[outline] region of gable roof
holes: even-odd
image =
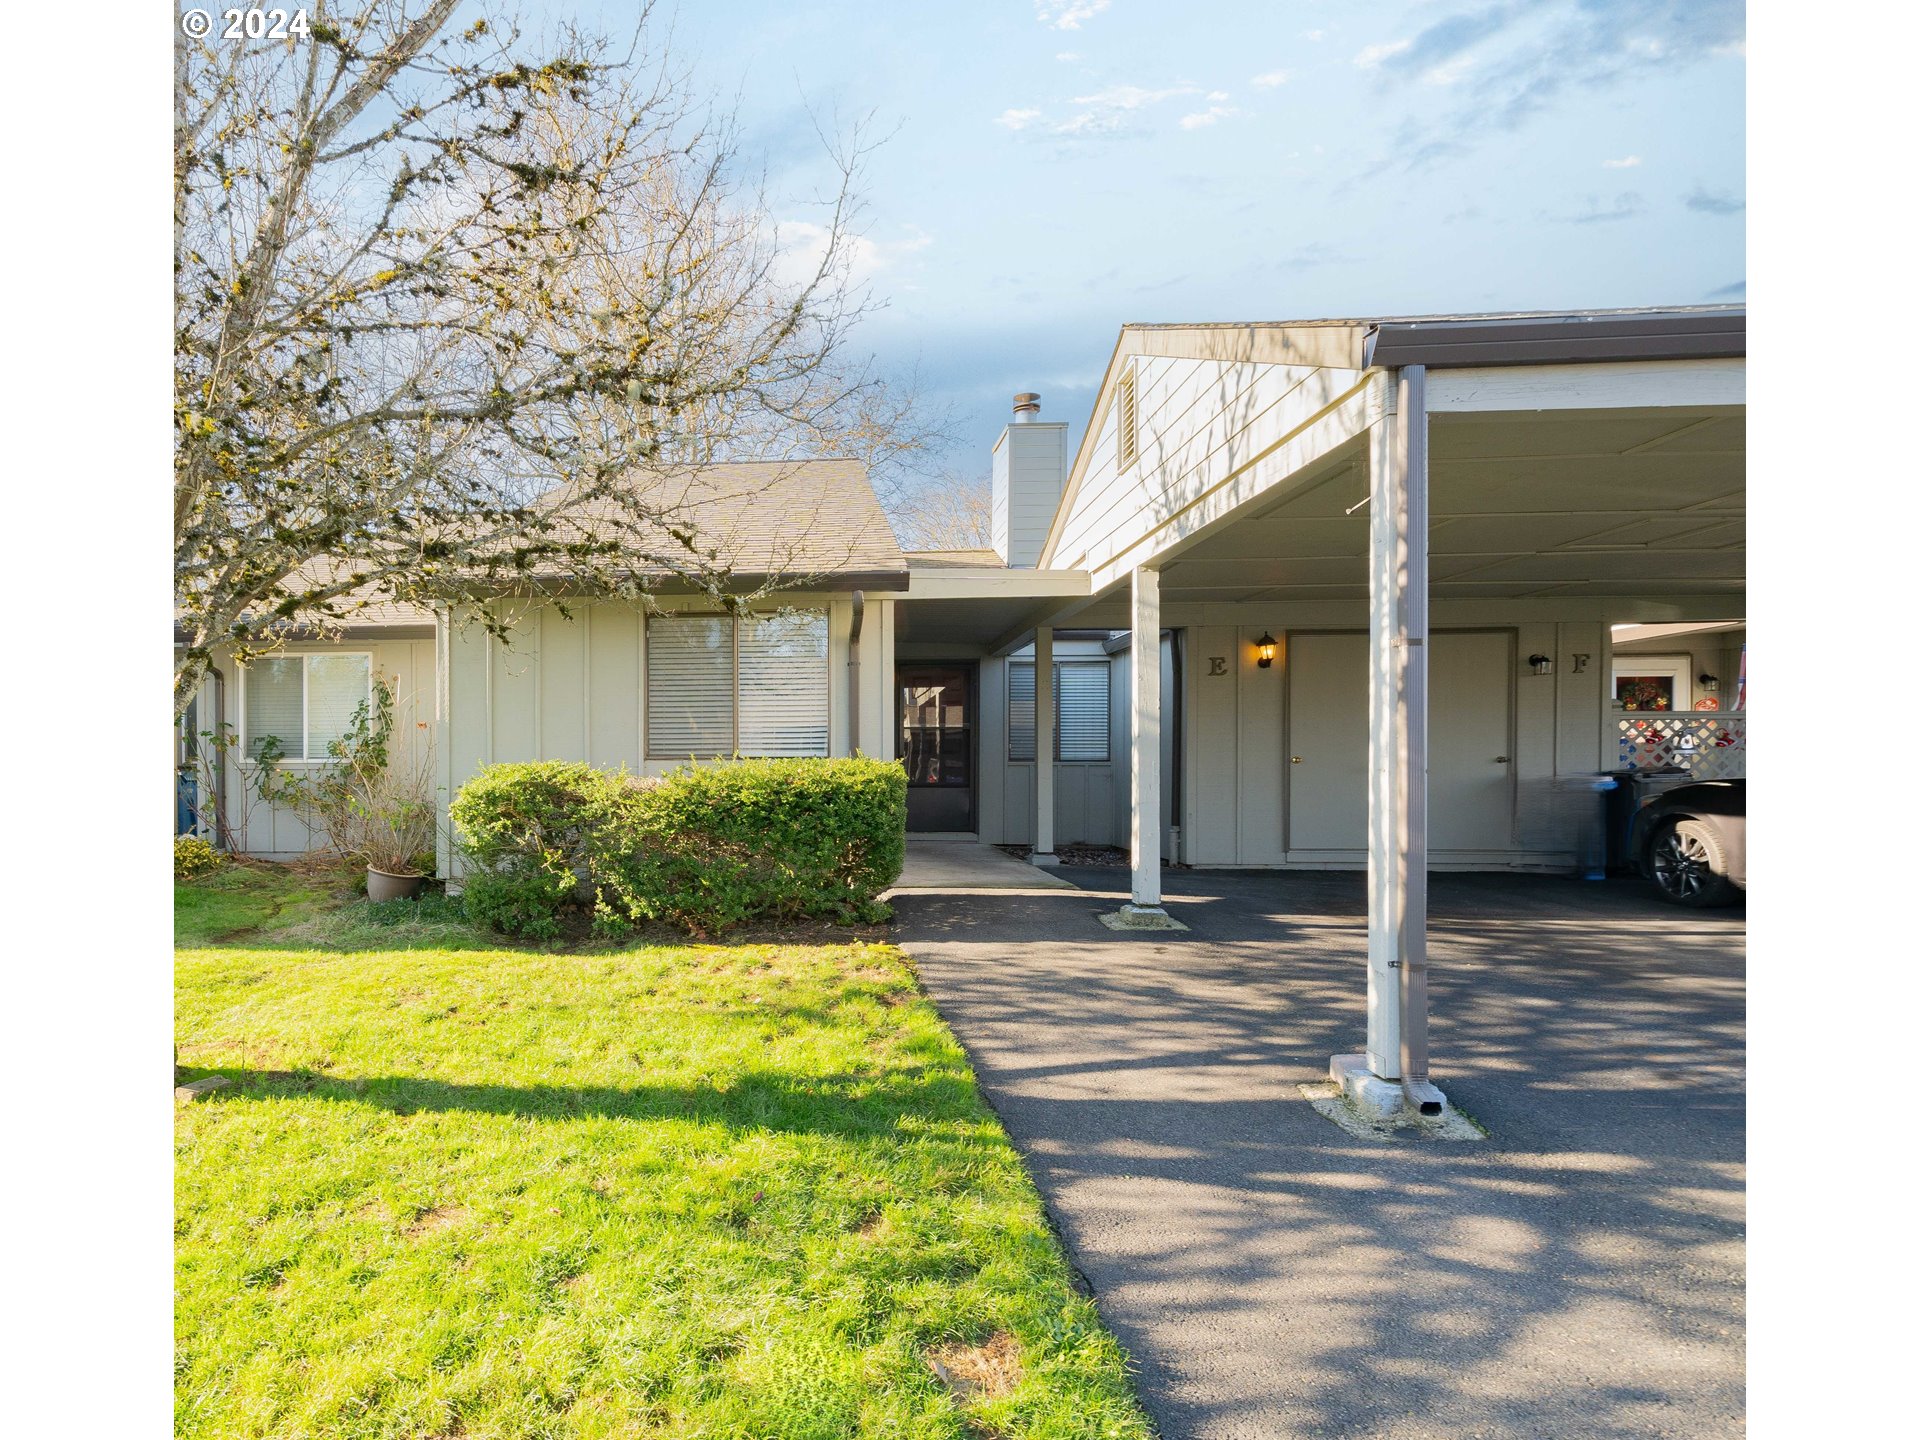
[[[1746,354],[1744,304],[1333,318],[1281,321],[1123,324],[1101,381],[1041,551],[1041,564],[1050,564],[1063,522],[1074,501],[1126,361],[1135,355],[1320,367],[1356,371],[1419,364],[1444,367],[1742,356]]]

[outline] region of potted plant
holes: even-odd
[[[415,858],[433,852],[436,822],[432,788],[426,771],[395,766],[381,770],[362,787],[350,803],[355,816],[357,836],[353,851],[367,863],[367,892],[370,902],[417,897],[427,878]]]
[[[395,753],[392,747],[394,698],[385,679],[375,679],[372,704],[358,709],[347,734],[330,746],[334,764],[312,786],[315,804],[337,851],[367,864],[367,897],[373,901],[415,898],[428,877],[418,858],[433,854],[436,836],[436,813],[431,746],[423,742]]]

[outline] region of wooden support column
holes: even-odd
[[[1132,885],[1131,902],[1122,913],[1163,917],[1161,886],[1161,744],[1160,573],[1155,569],[1140,567],[1132,571],[1130,681],[1131,717],[1131,823]]]
[[[1035,750],[1034,765],[1034,837],[1031,863],[1043,866],[1057,866],[1058,858],[1054,851],[1055,808],[1054,801],[1055,704],[1054,687],[1053,630],[1049,625],[1036,628],[1033,645],[1034,655]]]
[[[1379,1079],[1426,1081],[1426,839],[1428,652],[1428,520],[1424,367],[1406,367],[1390,376],[1389,411],[1372,429],[1368,453],[1370,470],[1368,938],[1367,1067]]]

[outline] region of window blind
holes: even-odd
[[[1068,662],[1055,664],[1055,759],[1065,762],[1106,762],[1109,758],[1109,665],[1103,661]],[[1014,661],[1008,667],[1008,760],[1028,763],[1035,758],[1036,739],[1034,662]]]
[[[1057,738],[1057,758],[1064,762],[1106,762],[1109,757],[1109,665],[1103,661],[1087,662],[1064,662],[1056,666]]]
[[[279,756],[299,760],[304,756],[303,714],[303,658],[296,655],[258,659],[244,669],[246,756],[257,760],[270,736],[277,739]]]
[[[1015,662],[1008,664],[1008,711],[1009,761],[1032,762],[1036,754],[1036,688],[1034,662]]]
[[[743,618],[739,634],[739,754],[776,757],[826,756],[828,752],[828,640],[826,615],[821,612],[790,612]]]
[[[369,657],[362,655],[307,655],[306,758],[313,760],[329,759],[328,746],[346,735],[351,727],[354,715],[370,698]]]
[[[647,624],[646,659],[647,754],[663,759],[705,758],[729,755],[735,751],[735,686],[733,621],[727,616],[655,616]]]
[[[371,698],[371,663],[367,654],[311,654],[269,657],[246,666],[244,674],[244,724],[247,758],[258,760],[270,736],[278,740],[278,757],[292,761],[329,759],[328,745],[349,733],[356,711]]]

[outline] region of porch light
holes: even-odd
[[[1262,636],[1255,642],[1258,653],[1257,664],[1259,668],[1271,668],[1275,655],[1276,641],[1270,632],[1263,632]]]
[[[1528,664],[1533,674],[1543,676],[1552,674],[1553,663],[1550,656],[1535,652],[1528,657]]]
[[[1710,694],[1717,692],[1719,684],[1718,678],[1710,673],[1702,672],[1697,678],[1701,692]]]

